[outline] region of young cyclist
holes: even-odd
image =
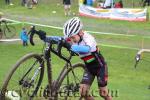
[[[66,40],[70,40],[71,44],[71,46],[68,42],[64,43],[65,46],[71,50],[77,53],[78,53],[81,58],[85,63],[85,66],[87,70],[84,73],[80,86],[80,93],[83,98],[85,98],[85,100],[94,100],[94,99],[89,93],[90,86],[91,86],[96,76],[97,80],[99,88],[99,92],[100,96],[104,98],[104,100],[112,100],[112,98],[113,97],[109,96],[108,90],[106,86],[107,86],[108,75],[107,70],[107,65],[103,57],[98,48],[95,40],[93,36],[92,36],[86,32],[85,33],[82,29],[83,26],[82,23],[78,17],[74,17],[66,22],[63,29],[64,37]],[[49,38],[44,35],[46,34],[38,32],[40,38],[45,41],[48,41]]]
[[[106,100],[112,100],[111,96],[108,95],[107,83],[108,75],[107,70],[107,66],[105,61],[102,55],[98,49],[96,42],[93,36],[92,36],[86,32],[85,33],[82,29],[83,26],[82,23],[78,17],[74,17],[66,22],[64,26],[63,31],[65,38],[69,38],[70,39],[72,44],[71,49],[73,51],[79,54],[81,58],[85,63],[87,70],[84,74],[82,81],[80,85],[80,90],[81,96],[82,96],[87,100],[93,100],[94,98],[90,96],[87,95],[89,95],[88,92],[93,82],[95,77],[97,77],[98,84],[99,88],[99,92],[100,96],[104,98]]]

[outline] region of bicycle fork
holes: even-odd
[[[47,69],[48,83],[47,90],[48,88],[47,92],[47,96],[49,97],[49,100],[53,99],[52,98],[52,86],[53,88],[52,83],[52,75],[51,62],[51,56],[50,47],[47,47],[44,52],[45,52],[44,55],[45,60],[46,58]]]

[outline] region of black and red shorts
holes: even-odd
[[[87,84],[91,86],[96,76],[98,84],[99,87],[105,87],[107,84],[108,76],[108,72],[107,65],[103,57],[100,53],[94,52],[89,58],[93,58],[91,57],[92,56],[96,59],[92,59],[92,60],[93,61],[89,62],[84,61],[86,66],[86,69],[84,73],[83,78],[81,82],[81,84]],[[87,58],[81,58],[85,60],[85,59],[89,59]]]

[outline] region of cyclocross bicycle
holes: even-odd
[[[0,23],[0,39],[4,38],[3,37],[7,38],[11,38],[15,36],[16,34],[16,28],[13,26],[7,23],[10,23],[5,20],[1,20]]]
[[[10,94],[16,97],[19,95],[19,98],[21,98],[21,100],[29,100],[36,99],[34,100],[40,99],[44,99],[44,97],[50,100],[61,100],[59,99],[66,100],[72,98],[81,99],[80,95],[79,94],[79,85],[83,75],[84,71],[85,71],[84,64],[80,63],[72,64],[71,62],[72,57],[76,55],[78,55],[64,47],[62,44],[63,38],[56,38],[52,36],[47,44],[42,51],[44,53],[40,54],[34,53],[30,53],[24,56],[19,60],[17,62],[13,67],[6,78],[2,86],[1,93],[1,98],[0,100],[3,100],[9,98],[8,94]],[[62,68],[63,69],[59,72],[61,73],[53,72],[52,71],[52,62],[51,64],[52,57],[51,53],[52,53],[57,56],[65,62],[64,68],[60,63],[60,67],[58,69]],[[44,91],[40,91],[41,87],[41,85],[45,71],[45,67],[47,67],[47,76],[48,84],[49,85],[45,86]],[[32,28],[31,30],[30,41],[32,45],[33,43],[33,37],[34,33],[36,30]],[[54,80],[52,76],[54,75],[52,73],[58,74],[58,77]],[[67,53],[66,55],[66,51],[64,54],[64,50],[66,49]],[[69,56],[64,56],[67,55]]]

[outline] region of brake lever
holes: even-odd
[[[30,43],[33,47],[35,44],[33,40],[34,35],[36,32],[35,27],[36,26],[32,25],[30,30],[28,34],[30,34],[29,38],[30,36]]]
[[[30,36],[30,43],[33,47],[35,44],[33,40],[34,34],[35,33],[31,33]]]

